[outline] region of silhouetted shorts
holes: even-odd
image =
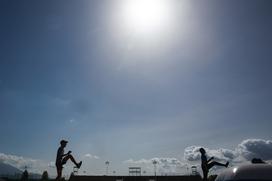
[[[62,169],[64,164],[66,164],[66,161],[62,160],[57,162],[56,161],[56,166],[57,170],[61,170]]]

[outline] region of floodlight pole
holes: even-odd
[[[108,161],[105,162],[106,166],[106,175],[108,175],[108,169],[110,162]]]
[[[154,166],[154,174],[156,177],[156,166],[158,163],[156,160],[152,160],[154,161],[152,162]]]

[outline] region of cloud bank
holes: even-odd
[[[34,159],[30,158],[26,158],[21,156],[12,155],[1,153],[0,154],[0,162],[2,162],[8,164],[17,168],[21,170],[24,170],[26,166],[28,170],[32,173],[42,173],[42,171],[47,170],[48,170],[47,168],[49,167],[50,163],[47,163],[41,160]]]
[[[271,140],[253,139],[247,139],[249,140],[245,140],[240,144],[238,145],[237,152],[243,157],[248,160],[250,160],[255,157],[261,158],[265,160],[272,160],[272,142]]]
[[[48,162],[42,160],[36,159],[28,158],[21,156],[14,155],[2,153],[0,153],[0,162],[2,162],[6,164],[8,164],[19,169],[23,171],[25,168],[26,166],[27,168],[27,170],[31,173],[36,173],[40,174],[44,171],[47,170],[51,176],[55,176],[56,174],[55,162],[54,161]],[[100,159],[99,156],[90,154],[91,153],[88,153],[84,155],[85,158],[90,159]],[[70,165],[68,165],[66,169],[65,171],[64,169],[64,174],[69,174],[69,171],[71,171]]]
[[[272,141],[270,140],[256,139],[248,139],[243,141],[233,150],[221,148],[217,149],[213,149],[205,148],[207,152],[208,155],[213,156],[218,160],[225,161],[229,161],[233,163],[240,163],[253,160],[251,159],[254,158],[260,158],[264,160],[272,160]],[[184,160],[189,161],[200,161],[200,157],[199,148],[201,148],[201,146],[192,146],[185,148],[184,155]]]
[[[136,160],[130,159],[123,162],[127,166],[133,166],[137,165],[142,167],[142,171],[146,171],[146,174],[154,174],[154,167],[153,163],[154,159],[157,163],[156,166],[156,170],[159,175],[166,175],[185,174],[190,172],[190,167],[194,165],[198,166],[200,172],[199,164],[200,166],[200,157],[199,148],[202,146],[190,146],[184,149],[184,157],[180,159],[176,158],[163,157],[161,158],[156,157],[149,159],[142,159]],[[260,158],[266,161],[271,162],[272,158],[272,140],[254,139],[247,139],[238,144],[236,148],[232,150],[223,148],[215,149],[204,148],[206,149],[208,156],[214,156],[217,161],[225,162],[229,160],[232,165],[237,165],[242,163],[251,161],[252,158]],[[51,171],[51,173],[55,174],[55,162],[46,162],[41,160],[23,157],[19,156],[0,153],[0,162],[2,162],[13,166],[23,171],[26,165],[29,171],[33,173],[41,173],[45,170]],[[99,156],[88,153],[83,156],[87,159],[100,159]]]
[[[243,163],[250,162],[254,158],[260,158],[266,161],[270,162],[272,159],[272,140],[254,139],[247,139],[238,144],[234,150],[222,148],[216,149],[210,149],[204,147],[206,151],[208,156],[214,156],[216,161],[224,162],[229,161],[231,165],[238,165]],[[130,159],[123,162],[124,164],[141,166],[148,170],[150,173],[154,173],[154,167],[152,163],[155,159],[157,162],[157,172],[162,175],[169,174],[169,175],[190,173],[192,164],[193,165],[197,166],[199,172],[201,170],[200,165],[201,161],[199,149],[204,146],[190,146],[185,148],[184,153],[184,158],[180,160],[176,158],[162,158],[142,159],[136,160]],[[214,171],[221,168],[213,168]]]

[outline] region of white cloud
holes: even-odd
[[[200,146],[191,146],[186,148],[185,147],[184,154],[184,159],[189,161],[193,161],[200,160],[200,156],[199,149],[202,147]]]
[[[211,149],[205,148],[207,154],[212,156],[216,158],[215,159],[227,161],[235,159],[237,156],[237,155],[236,151],[231,150],[222,148],[218,149]],[[199,149],[202,147],[200,146],[192,146],[185,148],[184,155],[184,159],[190,161],[200,161],[200,154]]]
[[[136,160],[130,159],[125,161],[122,163],[129,164],[151,164],[152,162],[151,158],[150,160],[144,159]]]
[[[8,164],[17,168],[21,170],[24,170],[26,166],[28,170],[32,173],[41,173],[45,170],[47,170],[49,164],[44,161],[36,159],[22,157],[22,156],[11,155],[2,153],[0,153],[0,162],[2,162]]]
[[[55,162],[51,161],[48,165],[48,167],[53,168],[55,168]]]
[[[93,155],[89,153],[85,154],[86,159],[87,158],[94,159],[99,159],[100,157],[96,155]]]
[[[272,158],[272,142],[271,140],[253,139],[248,139],[244,141],[238,145],[237,152],[246,159],[249,160],[250,160],[255,157],[256,158],[261,158],[265,160],[271,160]]]

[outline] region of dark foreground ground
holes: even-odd
[[[155,176],[157,177],[153,176],[71,176],[69,180],[70,181],[202,181],[201,177],[199,176]],[[4,181],[21,181],[17,179],[15,179],[4,179]],[[42,181],[44,180],[38,179],[30,179],[27,181]],[[48,181],[56,181],[53,179],[49,179],[51,180],[45,180]]]
[[[71,176],[69,181],[200,181],[202,180],[200,176],[155,176],[157,177],[153,176]]]

